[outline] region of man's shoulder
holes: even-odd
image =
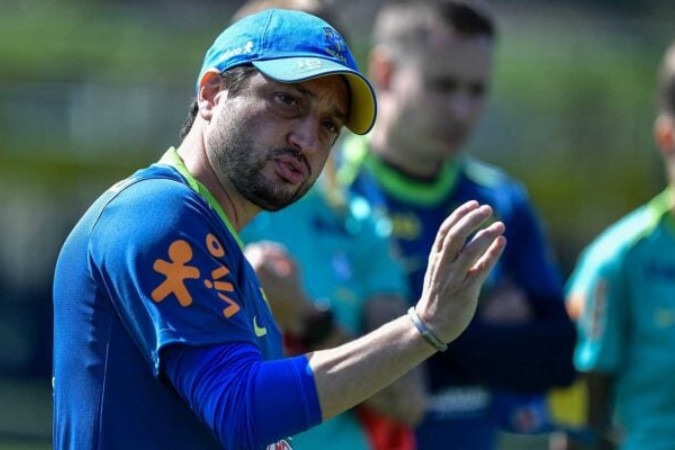
[[[88,224],[88,234],[100,236],[110,234],[124,236],[129,233],[147,237],[157,236],[171,226],[195,227],[197,223],[211,223],[217,219],[206,202],[187,184],[180,174],[171,167],[153,164],[112,185],[90,208],[85,217]],[[194,220],[197,215],[203,218],[203,221]]]
[[[622,217],[613,223],[600,233],[588,246],[584,252],[586,258],[593,260],[608,261],[622,259],[646,237],[649,235],[654,228],[654,219],[649,210],[648,205],[642,205],[628,214]]]
[[[508,211],[519,212],[532,207],[529,192],[525,184],[502,168],[473,157],[465,156],[460,161],[460,174],[459,190],[465,194],[470,193],[478,198],[489,203],[503,214],[507,214]]]
[[[461,161],[462,170],[466,178],[472,182],[485,187],[492,188],[496,188],[508,186],[522,188],[522,183],[504,169],[498,166],[471,156],[464,156]]]
[[[147,182],[151,182],[154,189],[163,187],[166,188],[175,187],[181,190],[188,187],[179,173],[174,169],[168,166],[161,164],[154,164],[138,170],[126,178],[116,182],[103,193],[101,197],[106,198],[110,201],[123,193],[127,193],[124,195],[136,194],[138,190],[142,190],[149,187]]]

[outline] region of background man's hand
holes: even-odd
[[[307,296],[303,288],[299,270],[295,262],[282,245],[276,243],[263,241],[247,245],[243,251],[256,273],[265,292],[274,316],[282,330],[297,335],[303,334],[303,321],[315,308]]]

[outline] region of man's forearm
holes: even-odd
[[[394,381],[432,355],[436,350],[421,336],[407,316],[402,316],[367,335],[334,349],[318,351],[308,355],[310,366],[313,371],[324,421],[363,401]]]
[[[407,372],[396,381],[365,401],[364,405],[375,412],[394,421],[415,427],[425,414],[428,400],[422,367],[418,366]],[[407,307],[407,300],[399,294],[380,293],[370,296],[363,309],[365,331],[370,332],[406,313]]]

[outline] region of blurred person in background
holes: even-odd
[[[608,449],[616,447],[626,450],[675,450],[675,355],[672,350],[675,346],[675,41],[666,51],[659,74],[658,83],[659,109],[653,128],[654,139],[664,163],[668,184],[667,189],[652,200],[616,222],[598,236],[582,253],[567,286],[567,304],[571,315],[576,318],[579,336],[573,359],[585,385],[587,396],[586,427],[567,434],[557,448],[578,449]]]
[[[246,256],[258,275],[275,317],[284,333],[286,353],[292,355],[333,346],[375,329],[406,311],[408,302],[404,274],[391,254],[387,237],[388,225],[369,213],[366,204],[350,196],[348,203],[339,204],[329,203],[326,181],[321,178],[305,197],[285,210],[275,213],[263,213],[242,231]],[[293,437],[296,448],[410,450],[415,449],[413,428],[424,414],[426,402],[423,380],[419,371],[414,370],[352,410],[339,415],[315,428]]]
[[[241,236],[247,245],[245,251],[262,284],[275,317],[284,333],[287,354],[297,354],[332,346],[375,329],[405,312],[410,301],[406,278],[402,268],[392,254],[389,237],[390,225],[384,216],[375,214],[364,200],[350,193],[336,182],[332,156],[327,162],[321,177],[302,199],[282,211],[261,213],[243,230]],[[402,450],[415,448],[413,428],[421,418],[426,405],[423,381],[419,370],[414,370],[359,406],[294,437],[294,445],[299,449]],[[317,0],[250,0],[232,15],[234,21],[264,9],[277,8],[301,10],[322,18],[333,25],[345,36],[335,11],[328,3]]]
[[[368,80],[361,74],[342,36],[325,21],[304,12],[274,9],[249,16],[226,28],[209,48],[196,81],[195,95],[179,148],[169,148],[159,162],[138,171],[105,191],[88,209],[63,243],[56,265],[54,281],[54,449],[92,449],[167,448],[178,449],[292,449],[291,437],[360,403],[454,341],[463,332],[475,312],[480,288],[506,245],[501,221],[482,227],[492,217],[492,207],[470,200],[451,213],[438,231],[438,237],[428,259],[429,271],[421,296],[413,308],[374,331],[347,344],[294,357],[282,356],[281,336],[254,271],[245,258],[238,233],[260,210],[277,211],[302,197],[318,177],[343,126],[357,134],[367,133],[375,122],[376,100]]]
[[[498,430],[521,434],[545,433],[552,430],[546,394],[552,387],[569,385],[575,376],[571,358],[576,334],[563,305],[563,277],[525,188],[502,170],[468,156],[463,148],[483,115],[491,83],[496,39],[496,23],[488,6],[480,1],[384,0],[377,16],[368,71],[379,98],[378,122],[369,136],[348,138],[342,148],[339,177],[354,192],[366,198],[373,209],[384,211],[392,221],[396,250],[404,262],[414,299],[423,280],[426,255],[432,245],[434,232],[447,213],[467,199],[476,198],[493,206],[496,216],[507,225],[508,248],[482,290],[478,311],[467,332],[444,352],[427,363],[431,396],[427,413],[417,430],[418,448],[494,449],[498,444]]]

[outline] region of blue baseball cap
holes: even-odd
[[[216,39],[207,52],[197,82],[197,91],[205,74],[210,71],[222,72],[237,66],[250,63],[263,74],[277,81],[295,83],[329,75],[343,75],[348,83],[351,91],[351,107],[345,126],[356,134],[365,134],[373,127],[376,116],[376,98],[373,88],[365,76],[361,74],[351,53],[343,38],[331,25],[319,18],[307,13],[293,10],[269,9],[243,18],[224,30]]]

